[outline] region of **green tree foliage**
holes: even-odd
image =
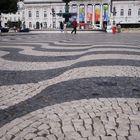
[[[3,13],[15,13],[17,10],[17,4],[18,0],[0,0],[0,14]]]
[[[72,0],[62,0],[66,3],[68,3]]]

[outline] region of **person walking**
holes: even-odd
[[[60,28],[61,32],[63,32],[64,26],[63,22],[61,20],[60,24]]]
[[[75,35],[77,31],[77,24],[78,26],[76,19],[74,19],[74,21],[72,23],[73,30],[72,29],[71,33],[72,35],[74,31]]]

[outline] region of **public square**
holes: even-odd
[[[0,140],[140,140],[140,33],[118,33],[116,34],[101,32],[95,33],[77,33],[76,35],[68,33],[18,33],[0,36]]]

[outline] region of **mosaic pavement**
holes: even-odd
[[[4,36],[0,36],[0,140],[140,140],[140,42],[139,38],[140,34],[126,34],[124,33],[115,35],[102,33],[92,34],[85,34],[87,33],[74,35],[68,34],[31,34]]]

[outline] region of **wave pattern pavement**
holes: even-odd
[[[100,33],[94,34],[85,34],[87,33],[74,35],[68,34],[31,34],[16,36],[0,36],[0,51],[0,139],[3,140],[140,140],[140,55],[140,45],[139,34],[123,34],[116,35]]]

